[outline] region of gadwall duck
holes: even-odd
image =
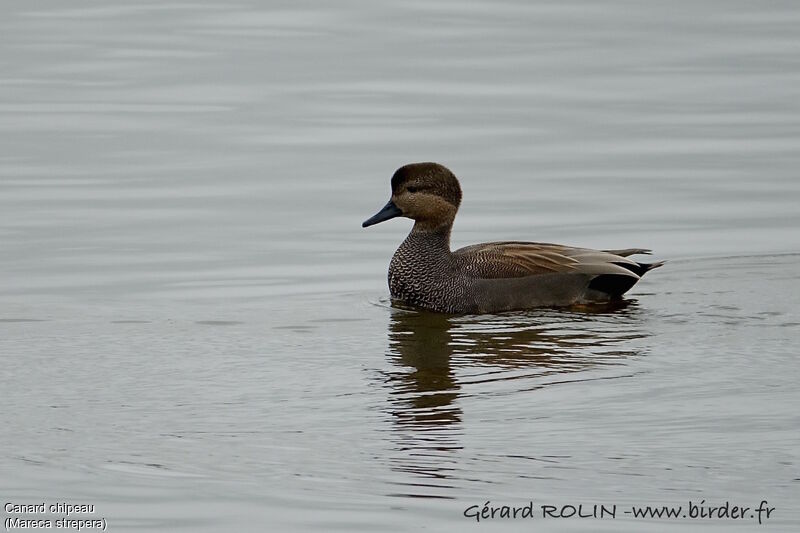
[[[399,168],[391,179],[392,194],[390,200],[377,214],[362,223],[363,228],[400,216],[413,219],[415,223],[409,235],[396,251],[389,266],[388,281],[393,303],[447,313],[488,313],[542,307],[558,307],[617,300],[647,272],[664,262],[640,263],[627,258],[635,254],[649,254],[649,250],[635,248],[603,251],[554,244],[510,241],[479,244],[450,251],[450,233],[462,196],[458,180],[450,170],[437,163],[414,163]]]

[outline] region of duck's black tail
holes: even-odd
[[[620,265],[629,269],[636,274],[641,277],[647,272],[656,268],[663,266],[665,264],[665,260],[652,263],[637,263],[638,268],[631,265]]]
[[[660,261],[652,263],[614,263],[627,269],[639,277],[616,274],[606,274],[598,276],[590,282],[589,288],[605,294],[612,298],[619,298],[626,292],[647,272],[663,265],[665,261]],[[623,255],[618,253],[615,255]]]

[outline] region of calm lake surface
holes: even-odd
[[[683,1],[453,2],[96,2],[3,2],[0,28],[0,504],[94,503],[95,513],[70,518],[106,518],[109,531],[519,531],[799,531],[800,499],[800,6],[797,2]],[[453,234],[454,247],[491,240],[535,240],[601,248],[649,247],[668,264],[642,280],[618,309],[592,312],[545,310],[487,316],[445,316],[392,309],[385,280],[389,258],[412,224],[403,218],[364,231],[359,224],[387,202],[391,172],[406,162],[443,162],[460,177],[465,197]],[[750,506],[744,519],[636,518],[624,512],[635,505],[683,505]],[[618,505],[616,518],[542,518],[540,505]],[[536,506],[535,519],[473,519],[463,512],[491,506]],[[754,511],[764,499],[774,511],[760,527]],[[19,515],[3,510],[2,518],[63,518],[57,515]]]

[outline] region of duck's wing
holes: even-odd
[[[569,247],[558,244],[510,241],[479,244],[465,247],[454,252],[468,273],[476,277],[487,279],[524,277],[538,275],[558,273],[587,274],[592,276],[615,275],[631,278],[632,286],[646,270],[641,264],[625,257],[634,253],[642,253],[642,249],[633,249],[614,251],[606,251]]]
[[[555,244],[523,242],[497,242],[468,246],[452,253],[465,274],[474,278],[473,290],[476,310],[481,311],[502,309],[507,310],[528,308],[533,303],[538,306],[555,306],[570,305],[577,302],[606,301],[620,297],[635,284],[645,272],[664,263],[643,264],[633,261],[625,256],[641,253],[643,249],[633,249],[606,251],[569,247]]]

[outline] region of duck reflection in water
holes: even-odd
[[[461,449],[462,411],[459,399],[479,395],[513,394],[521,391],[540,389],[559,382],[609,378],[605,373],[560,379],[564,374],[578,373],[605,365],[621,365],[626,358],[640,355],[637,340],[646,336],[641,329],[641,313],[635,301],[624,300],[614,304],[569,311],[559,310],[542,310],[494,315],[448,315],[392,308],[390,320],[387,357],[391,366],[386,372],[386,383],[390,389],[388,411],[394,422],[393,439],[402,455],[394,464],[395,469],[441,480],[455,477],[456,453]],[[446,485],[429,483],[421,485],[429,489]],[[534,402],[534,398],[528,395],[525,401]]]

